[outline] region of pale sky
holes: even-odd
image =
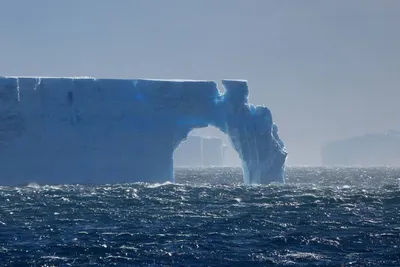
[[[289,153],[288,165],[308,164],[320,165],[320,147],[327,141],[373,132],[379,132],[394,129],[400,130],[400,0],[333,0],[329,1],[311,0],[298,1],[280,0],[107,0],[0,0],[0,75],[29,76],[88,76],[114,78],[163,78],[220,80],[224,78],[248,79],[251,94],[250,101],[254,104],[264,104],[270,108]]]

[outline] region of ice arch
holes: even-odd
[[[248,87],[246,81],[236,80],[224,80],[225,93],[221,95],[214,81],[122,79],[16,77],[1,77],[0,82],[0,161],[2,173],[0,180],[0,184],[19,184],[29,182],[52,184],[63,183],[108,183],[141,181],[146,182],[157,182],[174,181],[173,166],[173,151],[187,136],[191,130],[212,125],[228,135],[233,146],[242,160],[245,184],[263,184],[273,182],[284,182],[284,171],[286,152],[269,109],[262,106],[254,106],[248,103]]]

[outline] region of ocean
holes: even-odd
[[[0,187],[0,266],[261,266],[400,266],[400,169],[390,168],[328,168],[295,167],[287,169],[287,183],[283,185],[245,186],[241,184],[242,174],[239,168],[176,169],[176,184],[147,184],[141,183],[92,186],[88,185],[77,185],[41,186],[33,184],[25,187]]]

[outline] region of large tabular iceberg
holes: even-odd
[[[248,103],[248,87],[246,81],[232,80],[224,80],[225,94],[220,93],[214,81],[121,79],[69,78],[12,77],[0,77],[0,184],[7,185],[23,184],[34,182],[41,184],[82,183],[159,182],[174,181],[173,164],[173,152],[193,129],[213,125],[228,135],[233,146],[242,160],[244,179],[244,184],[264,184],[272,182],[284,182],[284,167],[287,154],[283,143],[280,139],[269,108],[261,106],[254,106]]]

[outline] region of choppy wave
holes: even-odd
[[[42,185],[33,184],[23,187],[0,187],[0,266],[210,266],[400,266],[400,170],[387,168],[362,169],[292,168],[288,170],[288,183],[284,185],[246,186],[240,184],[241,174],[239,169],[218,168],[205,170],[183,169],[177,172],[177,184],[150,184],[142,183],[94,186],[84,185]]]

